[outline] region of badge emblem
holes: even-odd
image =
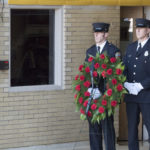
[[[115,55],[115,57],[120,57],[121,56],[120,52],[116,52]]]
[[[148,56],[149,55],[148,51],[145,51],[144,56]]]

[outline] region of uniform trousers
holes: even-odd
[[[138,132],[138,126],[140,119],[140,113],[141,111],[142,115],[143,122],[145,125],[147,129],[149,137],[150,137],[150,103],[139,103],[131,102],[127,102],[126,105],[126,109],[128,121],[128,144],[129,150],[139,150]],[[150,139],[149,142],[150,144]]]
[[[104,135],[105,150],[116,150],[115,143],[115,136],[114,121],[113,116],[109,116],[111,117],[106,117],[105,119],[100,121],[100,123],[98,123],[92,124],[89,120],[89,130],[90,146],[91,150],[103,150],[103,147],[102,136]],[[103,132],[103,135],[102,134]]]

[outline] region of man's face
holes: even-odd
[[[96,44],[104,42],[106,40],[105,33],[106,32],[94,32],[94,36]]]
[[[149,32],[148,28],[143,28],[137,27],[136,30],[136,35],[138,40],[141,40],[147,37]]]

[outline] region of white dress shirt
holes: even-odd
[[[100,55],[107,41],[106,41],[101,44],[96,44],[97,48],[99,45],[100,49]]]
[[[148,37],[147,39],[141,42],[140,42],[138,40],[138,44],[137,49],[139,48],[140,44],[141,43],[141,48],[143,48],[145,44],[146,44],[149,39]]]

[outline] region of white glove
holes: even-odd
[[[128,90],[130,94],[137,95],[138,95],[138,93],[143,89],[143,85],[142,87],[141,83],[133,83],[125,82],[124,85],[124,87]]]
[[[143,89],[144,89],[142,85],[140,84],[142,83],[133,83],[135,87],[138,92],[138,93]]]
[[[98,88],[93,88],[93,90],[92,92],[92,88],[88,88],[88,92],[91,94],[93,99],[96,99],[100,97],[101,95],[101,93]]]
[[[124,85],[124,87],[128,90],[130,94],[137,95],[138,93],[138,92],[134,86],[134,84],[133,83],[125,82]]]

